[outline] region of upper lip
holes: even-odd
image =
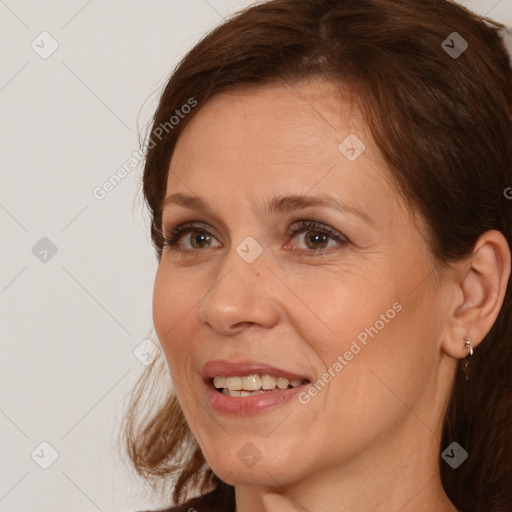
[[[289,380],[310,380],[307,376],[288,371],[268,364],[252,361],[248,361],[238,362],[226,360],[210,360],[202,367],[202,375],[205,380],[210,380],[217,376],[245,376],[254,374],[261,375],[268,375],[276,377],[283,377]]]

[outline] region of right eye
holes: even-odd
[[[192,251],[200,249],[205,249],[213,247],[217,247],[220,245],[212,245],[216,239],[208,229],[208,225],[201,223],[190,223],[190,222],[170,227],[169,234],[164,237],[164,245],[169,246],[170,250],[177,251]]]

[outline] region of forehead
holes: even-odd
[[[338,147],[344,134],[354,133],[366,141],[367,148],[371,153],[371,139],[355,105],[341,97],[341,93],[335,84],[318,80],[292,85],[268,85],[261,87],[246,87],[218,94],[206,102],[199,110],[180,136],[173,157],[175,161],[181,160],[185,151],[188,159],[198,160],[206,156],[212,163],[221,160],[225,163],[246,165],[253,162],[278,164],[283,162],[301,165],[316,161],[318,153],[323,153],[325,158],[338,159],[340,155]]]
[[[390,173],[355,105],[334,84],[318,80],[292,85],[266,85],[262,87],[246,87],[218,94],[202,105],[181,134],[172,157],[166,195],[177,191],[198,195],[233,199],[234,195],[269,196],[269,189],[278,194],[292,193],[305,195],[314,188],[316,192],[338,192],[346,202],[361,203],[365,196],[372,198],[370,209],[379,210],[379,203],[390,203],[390,196],[398,198],[390,182]]]

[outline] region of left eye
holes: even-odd
[[[297,238],[300,240],[299,247],[292,247],[295,249],[309,251],[321,251],[331,248],[337,244],[346,245],[348,244],[348,240],[340,233],[326,225],[321,224],[311,221],[300,221],[297,227],[291,227],[287,234],[292,238]]]
[[[313,231],[305,231],[294,236],[299,238],[302,237],[302,241],[305,246],[297,248],[304,249],[315,250],[329,248],[333,245],[335,245],[336,241],[326,234],[318,231]]]

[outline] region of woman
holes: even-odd
[[[155,114],[145,162],[144,194],[152,215],[151,232],[159,263],[154,286],[153,320],[171,378],[160,360],[150,366],[135,392],[125,427],[127,448],[136,470],[156,483],[173,481],[175,510],[270,511],[512,511],[512,314],[509,284],[512,234],[512,71],[496,25],[444,0],[273,0],[253,6],[224,22],[190,50],[169,79]],[[158,375],[163,389],[149,380]]]

